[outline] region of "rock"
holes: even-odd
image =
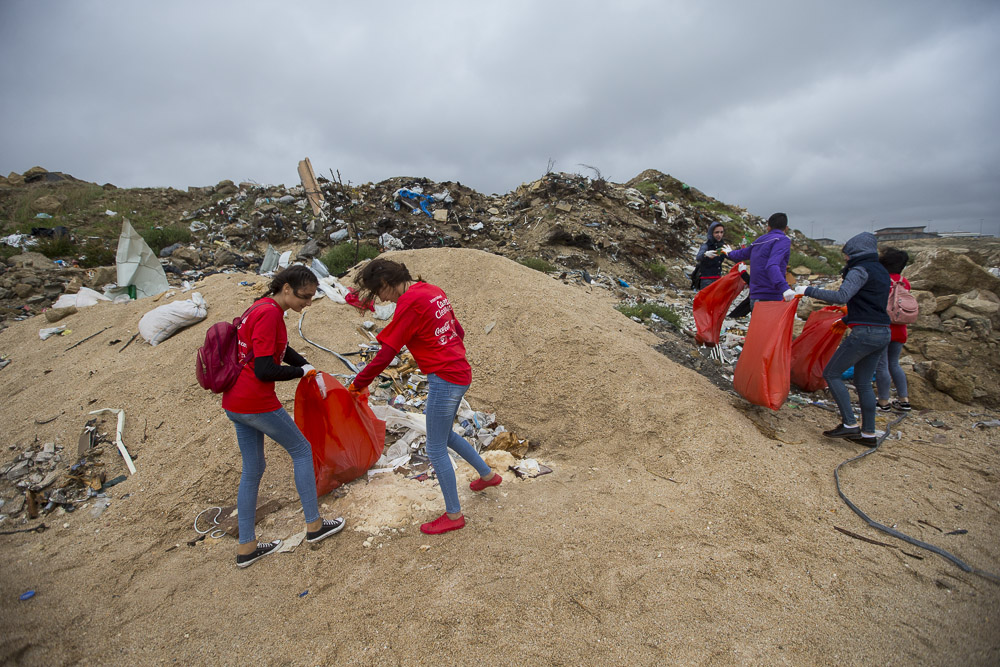
[[[955,364],[963,364],[968,358],[968,353],[961,347],[953,344],[941,338],[934,338],[925,342],[920,349],[922,355],[927,359],[931,361],[942,361]]]
[[[927,312],[941,313],[957,303],[958,295],[952,294],[953,295],[948,295],[936,297],[936,302],[933,306],[933,311],[929,311]],[[933,294],[929,292],[921,292],[924,294]],[[923,310],[922,304],[920,309]]]
[[[76,306],[68,306],[70,307],[54,308],[46,310],[44,314],[47,321],[50,322],[56,322],[71,314],[75,314],[77,310]]]
[[[199,252],[192,248],[186,246],[182,246],[175,249],[171,254],[171,259],[176,263],[184,262],[190,268],[196,268],[202,264],[202,259]]]
[[[22,175],[15,172],[10,172],[7,177],[7,182],[12,186],[19,186],[25,183],[24,177]]]
[[[215,194],[220,195],[229,195],[238,193],[238,189],[232,180],[222,180],[215,187]]]
[[[941,330],[940,317],[934,313],[937,313],[937,299],[931,291],[913,290],[911,292],[918,302],[919,311],[917,321],[910,326],[915,329]]]
[[[97,291],[102,291],[103,287],[108,284],[117,282],[117,267],[99,267],[93,270],[93,274],[88,279],[86,286]]]
[[[791,269],[791,274],[798,276],[807,276],[811,274],[811,269],[805,266],[798,266]]]
[[[34,291],[34,287],[26,283],[18,283],[13,286],[12,290],[18,298],[24,299],[32,295]]]
[[[26,252],[21,254],[12,256],[8,261],[9,265],[15,268],[34,268],[55,269],[59,267],[50,259],[41,253],[33,252]]]
[[[306,258],[311,259],[317,257],[320,253],[320,249],[318,243],[315,239],[312,239],[301,248],[297,255],[297,258]]]
[[[251,238],[253,234],[252,226],[245,224],[232,224],[224,227],[222,231],[223,235],[228,238]]]
[[[62,206],[62,201],[52,195],[45,195],[32,202],[31,206],[31,210],[37,213],[42,213],[53,214],[59,211]]]
[[[560,202],[555,205],[556,210],[566,213],[570,213],[572,210],[572,205]]]
[[[963,403],[970,403],[973,399],[975,389],[973,380],[948,363],[940,361],[932,361],[927,371],[927,379],[940,391]]]
[[[994,276],[967,256],[954,253],[946,249],[936,248],[919,254],[915,262],[904,270],[904,276],[910,281],[912,290],[926,290],[940,295],[962,293],[978,288],[988,290],[995,293],[1000,292],[1000,279]]]
[[[980,316],[990,319],[999,324],[998,319],[998,315],[1000,315],[1000,297],[990,291],[977,289],[959,296],[956,302],[956,306],[974,314]]]
[[[25,182],[32,182],[44,179],[49,172],[45,169],[39,166],[35,166],[25,171],[23,177]]]
[[[499,215],[500,210],[494,207],[491,207],[487,209],[487,213],[488,213],[493,216]]]
[[[215,266],[222,266],[235,265],[240,262],[244,261],[240,255],[228,249],[220,249],[215,253],[214,262]]]
[[[438,222],[447,222],[449,213],[447,209],[436,209],[433,213],[434,220]]]

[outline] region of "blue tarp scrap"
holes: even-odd
[[[435,197],[422,194],[405,189],[401,189],[396,192],[394,204],[394,210],[399,211],[402,204],[406,205],[414,214],[421,212],[432,218],[433,214],[429,207],[429,205],[435,202]]]

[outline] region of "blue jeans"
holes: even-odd
[[[242,470],[237,499],[239,544],[255,542],[255,519],[259,486],[266,466],[263,446],[265,434],[283,447],[292,458],[295,484],[300,498],[306,523],[316,521],[319,517],[317,494],[311,446],[283,407],[271,412],[249,414],[226,411],[227,416],[233,421],[242,458]]]
[[[844,371],[854,365],[854,382],[858,395],[862,417],[862,433],[875,433],[875,412],[876,400],[871,381],[878,361],[890,341],[890,327],[858,325],[852,328],[837,349],[823,371],[823,375],[837,404],[845,426],[856,426],[856,420],[852,411],[849,393],[841,376]]]
[[[480,476],[488,476],[492,469],[466,440],[452,430],[455,418],[462,399],[469,385],[457,385],[444,380],[434,374],[428,374],[428,396],[425,410],[427,431],[426,450],[438,480],[445,502],[446,511],[453,514],[461,512],[455,473],[447,449],[451,449],[476,469]]]
[[[906,376],[899,363],[899,359],[903,347],[903,343],[892,341],[881,355],[876,368],[876,382],[878,399],[885,401],[890,398],[890,383],[895,385],[898,397],[908,397],[908,389]]]

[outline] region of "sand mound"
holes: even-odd
[[[237,316],[254,299],[256,275],[213,275],[195,288],[209,301],[209,318],[153,348],[138,341],[120,352],[151,303],[99,304],[65,320],[73,334],[40,342],[38,317],[0,331],[0,350],[14,361],[2,371],[2,428],[12,455],[36,441],[58,443],[69,459],[90,410],[108,406],[126,410],[125,442],[136,457],[137,474],[112,489],[110,507],[95,518],[89,508],[44,518],[49,531],[0,537],[4,563],[1,656],[8,662],[133,664],[177,660],[192,663],[457,663],[485,652],[502,664],[661,663],[665,661],[826,663],[883,661],[988,664],[1000,656],[995,624],[1000,587],[908,545],[881,546],[846,537],[837,526],[885,543],[894,541],[865,527],[835,494],[832,467],[860,450],[817,435],[834,417],[789,408],[774,416],[753,409],[653,350],[657,336],[613,310],[613,299],[601,289],[567,285],[501,257],[468,249],[404,251],[390,255],[447,292],[463,325],[474,377],[468,401],[539,447],[533,453],[556,472],[529,481],[511,478],[479,495],[468,491],[469,468],[458,471],[468,528],[435,539],[418,533],[417,524],[442,511],[438,488],[394,475],[359,481],[321,500],[328,515],[344,515],[351,530],[321,544],[265,559],[246,571],[234,568],[231,537],[188,545],[197,512],[234,503],[241,465],[232,428],[215,397],[196,386],[192,357],[210,323]],[[988,430],[959,428],[944,435],[913,415],[902,438],[844,475],[853,500],[882,520],[954,550],[986,570],[1000,570],[998,455]],[[277,500],[283,508],[261,524],[261,537],[289,537],[303,528],[287,456],[272,444],[259,502]],[[342,352],[357,349],[364,313],[321,300],[306,311],[303,330],[316,343]],[[287,319],[291,344],[324,371],[340,373],[341,362],[301,341],[295,314]],[[124,471],[120,456],[105,445],[109,477]],[[295,382],[280,384],[279,397],[291,408]],[[29,603],[15,598],[28,588],[39,591]]]

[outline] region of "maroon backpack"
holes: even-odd
[[[204,343],[196,352],[196,376],[200,386],[215,393],[222,393],[228,390],[234,385],[247,362],[248,358],[240,359],[238,344],[238,329],[256,307],[264,302],[254,303],[241,317],[236,318],[231,322],[225,321],[214,324],[207,330]]]

